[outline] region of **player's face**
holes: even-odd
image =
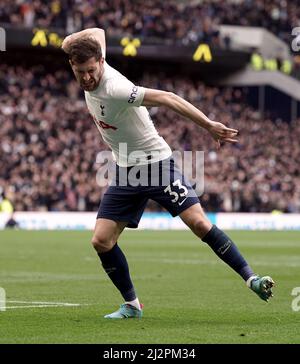
[[[80,63],[70,62],[72,68],[75,76],[81,88],[87,91],[91,91],[95,90],[98,86],[100,82],[103,72],[104,68],[103,67],[104,59],[102,58],[98,61],[93,57],[84,63],[78,64]]]

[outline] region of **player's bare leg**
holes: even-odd
[[[92,240],[92,243],[97,253],[104,253],[112,249],[116,243],[120,235],[126,226],[128,222],[117,222],[112,220],[100,218],[97,219]]]
[[[208,244],[218,256],[220,258],[239,274],[245,281],[248,287],[254,291],[260,298],[266,301],[273,296],[272,289],[274,282],[272,278],[268,276],[260,277],[256,275],[246,261],[242,256],[233,241],[221,230],[211,223],[205,214],[200,204],[196,204],[183,211],[180,215],[181,218],[185,223],[200,239]]]
[[[125,301],[121,306],[119,310],[111,314],[105,316],[105,318],[122,319],[120,318],[142,317],[142,308],[136,295],[130,276],[127,261],[123,253],[117,243],[118,238],[126,226],[128,222],[117,222],[109,219],[99,218],[96,222],[94,234],[92,239],[92,243],[102,263],[104,269],[114,284],[118,289],[122,295]]]

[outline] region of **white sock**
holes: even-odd
[[[252,275],[246,282],[247,287],[251,288],[251,284],[252,280],[258,277],[257,275]]]
[[[135,300],[131,301],[127,301],[124,303],[129,304],[140,310],[141,310],[141,306],[140,305],[139,300],[137,297]]]

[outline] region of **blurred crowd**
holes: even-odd
[[[107,1],[99,0],[54,0],[50,1],[42,0],[0,0],[0,21],[17,25],[61,28],[68,33],[95,26],[104,28],[108,36],[129,34],[138,36],[157,37],[176,40],[187,43],[203,41],[210,43],[219,42],[218,24],[229,24],[264,27],[285,40],[289,40],[292,28],[300,25],[300,10],[299,1],[277,0],[238,0],[216,1],[200,0],[187,1],[169,0],[165,1],[157,0],[111,0]]]
[[[2,64],[0,70],[0,189],[13,204],[17,211],[35,210],[64,211],[96,211],[105,189],[97,185],[96,176],[99,166],[95,161],[99,151],[108,149],[102,140],[87,110],[82,94],[69,71],[61,70],[49,73],[41,65],[30,68],[14,67]],[[165,108],[150,108],[150,114],[159,132],[166,140],[173,150],[205,150],[205,189],[201,199],[202,204],[207,211],[225,211],[266,212],[277,210],[288,212],[300,212],[300,119],[290,124],[279,120],[261,119],[258,111],[248,106],[245,100],[247,89],[239,89],[208,87],[199,81],[185,78],[170,78],[163,74],[146,74],[136,83],[147,87],[163,89],[174,92],[188,100],[198,107],[213,120],[220,121],[239,130],[239,141],[236,145],[224,144],[218,152],[212,139],[206,131],[171,111]],[[159,206],[149,202],[148,210],[156,210]]]

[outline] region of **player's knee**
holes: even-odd
[[[114,245],[113,239],[110,238],[102,235],[98,235],[94,234],[94,235],[91,242],[95,250],[99,253],[103,253],[108,251],[112,249]]]
[[[202,239],[207,233],[211,228],[212,225],[208,219],[204,218],[196,218],[192,223],[190,227],[191,229],[195,234],[196,235]]]

